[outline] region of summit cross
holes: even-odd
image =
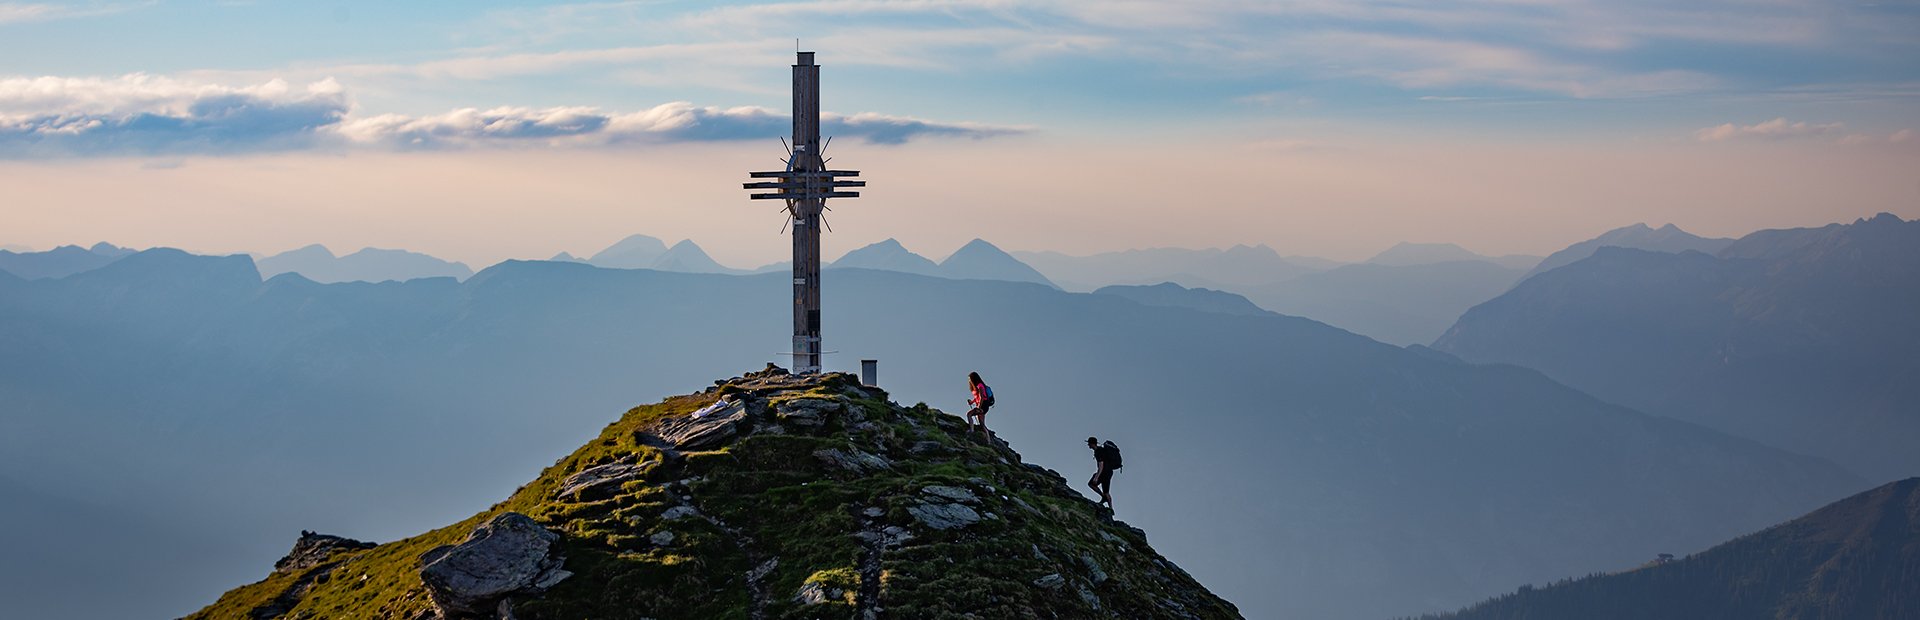
[[[750,178],[774,180],[744,183],[747,190],[772,190],[749,195],[751,199],[785,200],[785,208],[793,229],[793,259],[794,328],[791,353],[795,373],[817,373],[821,371],[820,229],[826,198],[858,198],[858,192],[840,188],[863,187],[866,182],[848,179],[859,176],[859,171],[827,169],[819,129],[819,66],[814,63],[813,52],[797,52],[796,64],[792,65],[792,141],[784,170],[749,173]]]

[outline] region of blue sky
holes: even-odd
[[[0,164],[83,168],[126,157],[173,170],[213,157],[221,165],[312,155],[374,160],[412,152],[415,164],[500,148],[647,159],[674,145],[715,143],[763,148],[782,132],[786,73],[796,37],[827,66],[825,108],[838,116],[830,131],[877,148],[972,152],[983,144],[1062,153],[1276,151],[1395,160],[1448,147],[1538,161],[1525,150],[1578,147],[1664,156],[1678,148],[1721,157],[1737,143],[1744,157],[1850,161],[1830,182],[1860,185],[1862,171],[1911,165],[1920,118],[1920,3],[1805,0],[1654,2],[1637,0],[1293,1],[1136,2],[1132,1],[823,0],[726,4],[667,1],[580,3],[428,2],[0,2]],[[1843,203],[1903,210],[1917,190],[1892,175]],[[1815,208],[1800,217],[1677,220],[1732,230],[1834,217]],[[1605,219],[1594,216],[1531,242],[1492,243],[1494,250],[1541,251]],[[59,225],[55,205],[30,206],[34,235],[77,234],[77,225]],[[1217,241],[1299,242],[1278,234]],[[1393,177],[1392,171],[1348,168],[1344,175]],[[1695,201],[1699,188],[1675,187],[1674,201]],[[1155,237],[1140,231],[1114,243],[1151,244]],[[965,240],[929,234],[932,245],[957,245]],[[1317,204],[1344,200],[1332,192],[1310,196]],[[1449,202],[1471,205],[1486,198],[1462,194]],[[1320,253],[1365,253],[1328,244]],[[1206,245],[1210,236],[1168,241]],[[1729,163],[1691,159],[1707,169]]]

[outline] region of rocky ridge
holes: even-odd
[[[378,547],[344,539],[318,554],[306,536],[288,558],[319,556],[232,591],[190,618],[406,618],[414,620],[581,618],[1239,618],[1239,612],[1150,548],[1142,531],[1123,524],[1074,492],[1057,472],[1023,462],[1003,441],[968,435],[962,420],[921,405],[903,407],[849,375],[793,376],[772,365],[693,394],[634,409],[504,502],[459,524]]]

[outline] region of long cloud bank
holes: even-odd
[[[248,87],[197,83],[139,73],[115,78],[0,78],[0,157],[221,154],[317,149],[373,148],[413,150],[506,147],[599,147],[701,141],[768,139],[788,135],[788,115],[762,107],[703,107],[684,102],[664,103],[642,111],[619,113],[587,107],[461,109],[434,115],[359,115],[345,89],[331,78],[296,88],[279,79]],[[870,113],[847,115],[823,114],[823,132],[878,144],[899,144],[922,137],[985,138],[1025,133],[1025,128],[942,122]]]

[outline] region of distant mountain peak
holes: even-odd
[[[964,245],[939,264],[942,276],[957,279],[975,279],[1000,280],[1038,283],[1057,288],[1050,280],[1030,266],[983,239],[976,238]]]
[[[1864,218],[1855,222],[1856,225],[1868,223],[1877,224],[1900,224],[1906,222],[1901,218],[1888,212],[1881,212],[1870,218]]]
[[[1688,232],[1669,222],[1656,229],[1642,222],[1607,231],[1593,238],[1569,246],[1550,255],[1536,264],[1520,281],[1524,281],[1537,274],[1568,265],[1591,256],[1602,247],[1611,246],[1658,252],[1675,253],[1694,251],[1713,254],[1733,244],[1734,240],[1701,237]]]
[[[92,253],[109,257],[118,257],[127,255],[133,253],[132,249],[120,247],[103,241],[95,244],[87,249]]]
[[[327,258],[335,258],[336,254],[323,244],[314,243],[274,255],[268,258],[274,258],[288,256],[323,256]]]
[[[444,277],[465,278],[472,275],[472,269],[463,263],[445,260],[426,254],[407,250],[366,247],[345,255],[337,255],[324,245],[313,244],[271,256],[255,258],[255,264],[262,275],[269,278],[283,273],[296,273],[315,282],[325,283],[359,281],[374,282],[408,280],[427,277]]]
[[[668,251],[666,244],[660,239],[642,234],[633,234],[588,257],[587,262],[600,267],[633,269],[650,267],[660,256]]]
[[[1397,266],[1402,266],[1473,260],[1485,260],[1489,258],[1473,252],[1453,243],[1433,243],[1401,242],[1368,259],[1366,263]]]
[[[689,238],[675,244],[657,257],[648,267],[656,270],[693,273],[738,273],[738,271],[724,266],[713,259],[696,243]]]
[[[938,267],[933,261],[910,251],[893,238],[888,239],[859,248],[849,252],[833,262],[832,266],[842,268],[860,268],[875,269],[927,275],[937,275]]]

